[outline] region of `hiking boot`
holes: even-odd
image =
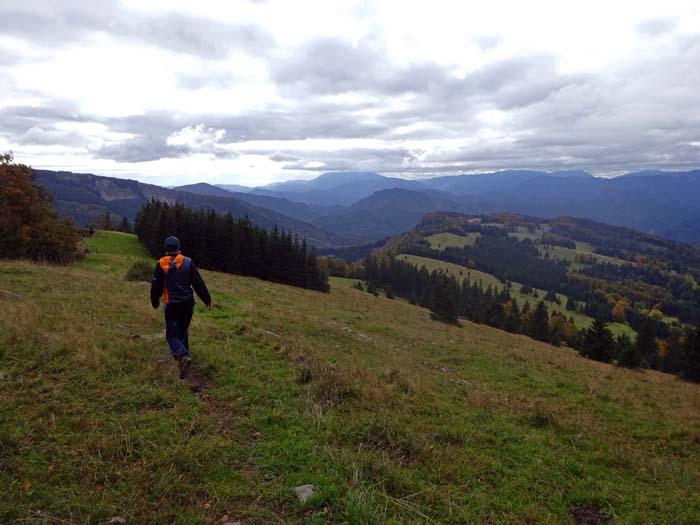
[[[180,380],[186,378],[191,366],[191,359],[187,356],[181,356],[178,360],[179,376]]]

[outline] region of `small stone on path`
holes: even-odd
[[[300,501],[304,503],[313,496],[315,488],[314,484],[307,484],[294,488],[294,492]]]

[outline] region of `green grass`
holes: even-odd
[[[355,279],[339,277],[330,277],[329,280],[332,288],[341,287],[347,288],[351,288],[359,282],[363,282],[361,279]]]
[[[92,237],[85,239],[86,246],[94,251],[93,255],[87,257],[75,265],[75,267],[103,272],[113,276],[125,276],[131,264],[138,260],[152,260],[154,265],[156,261],[151,258],[145,248],[134,235],[111,231],[97,231]],[[125,263],[127,266],[126,270],[122,269]]]
[[[539,248],[541,258],[544,258],[545,253],[548,252],[551,258],[562,260],[570,261],[574,270],[585,267],[587,265],[576,261],[576,256],[583,255],[593,256],[598,263],[607,263],[619,265],[628,264],[632,264],[629,262],[618,258],[601,255],[584,249],[573,249],[559,246],[541,245]]]
[[[426,238],[432,249],[442,251],[448,247],[453,247],[462,248],[466,246],[473,246],[481,234],[479,233],[470,233],[465,236],[456,235],[452,233],[447,232],[432,235]]]
[[[0,260],[0,523],[105,523],[111,516],[123,516],[131,523],[167,524],[204,523],[358,523],[555,524],[572,523],[569,506],[592,503],[613,517],[612,524],[696,523],[700,507],[700,387],[653,371],[634,372],[581,358],[574,352],[464,321],[461,328],[430,322],[427,310],[337,285],[328,295],[236,276],[202,272],[215,298],[212,311],[197,307],[191,331],[195,381],[179,382],[163,340],[150,337],[162,331],[162,314],[148,305],[148,283],[131,283],[122,279],[131,261],[145,254],[131,251],[132,238],[106,235],[96,241],[115,243],[77,265],[63,268]],[[304,483],[316,483],[318,494],[304,506],[295,499],[291,488]]]

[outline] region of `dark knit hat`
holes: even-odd
[[[165,241],[165,253],[168,254],[176,253],[180,251],[180,243],[177,237],[173,236],[169,236]]]

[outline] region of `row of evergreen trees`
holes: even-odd
[[[460,283],[455,277],[440,271],[429,272],[424,266],[419,269],[413,264],[393,258],[380,259],[370,255],[364,261],[362,277],[367,283],[367,291],[376,294],[380,288],[385,290],[387,297],[399,296],[430,309],[432,318],[455,325],[460,317],[514,333],[520,333],[541,341],[557,345],[565,344],[576,349],[585,357],[630,368],[653,368],[679,375],[691,381],[700,381],[700,329],[688,329],[687,334],[681,331],[662,340],[658,340],[657,322],[648,316],[638,324],[638,336],[634,342],[625,333],[615,338],[607,327],[607,320],[598,317],[588,329],[577,330],[574,320],[556,311],[550,314],[544,301],[540,300],[533,308],[527,300],[521,308],[507,285],[498,291],[489,286],[485,290],[480,282],[471,282],[469,276]]]
[[[219,215],[213,210],[193,210],[179,203],[172,206],[153,199],[140,209],[134,222],[134,232],[155,258],[162,257],[164,241],[167,236],[174,235],[179,238],[184,252],[193,258],[200,267],[222,272],[251,276],[280,283],[323,291],[329,291],[328,276],[321,268],[314,248],[309,248],[305,240],[300,241],[289,232],[282,232],[275,228],[270,232],[252,224],[247,217],[234,219],[230,213]]]
[[[520,308],[508,285],[497,291],[490,286],[484,289],[480,280],[472,282],[468,275],[461,283],[455,277],[438,270],[430,272],[423,266],[419,269],[413,264],[393,258],[389,259],[379,259],[371,255],[364,260],[364,279],[368,282],[367,291],[390,287],[392,294],[408,299],[412,303],[429,308],[434,319],[449,323],[457,323],[460,317],[478,323],[485,324],[514,333],[522,333],[539,340],[556,344],[567,343],[573,345],[577,334],[573,320],[555,312],[550,315],[544,301],[540,300],[533,308],[527,300]]]

